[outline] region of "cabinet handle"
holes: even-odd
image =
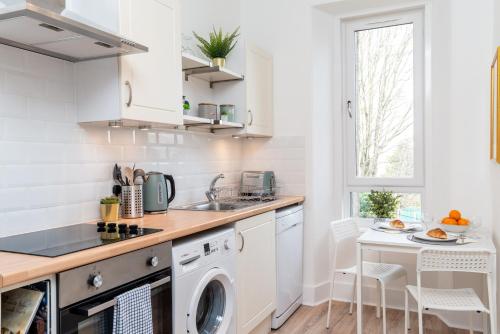
[[[253,115],[252,110],[249,109],[248,112],[250,115],[250,120],[248,125],[251,126],[253,123]]]
[[[132,103],[133,93],[131,83],[128,81],[126,81],[125,84],[128,88],[129,92],[129,98],[126,104],[127,107],[130,107]]]
[[[353,118],[352,111],[352,106],[351,108],[352,102],[350,101],[351,100],[347,101],[347,107],[348,115],[351,119]]]
[[[237,233],[240,235],[242,241],[242,245],[240,249],[239,250],[240,254],[243,250],[245,245],[245,239],[242,233],[240,232]]]

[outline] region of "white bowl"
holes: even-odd
[[[471,223],[468,224],[470,225],[450,225],[439,223],[440,228],[445,231],[447,232],[454,233],[463,233],[467,231],[471,226]]]

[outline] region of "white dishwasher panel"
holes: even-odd
[[[273,328],[279,328],[301,303],[302,299],[303,271],[303,213],[302,206],[298,206],[283,210],[285,212],[277,212],[277,292],[277,308],[273,316]]]

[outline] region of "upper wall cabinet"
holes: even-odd
[[[271,137],[273,134],[273,63],[272,56],[262,50],[251,44],[247,43],[246,52],[246,100],[247,112],[246,129],[245,131],[247,136],[254,136]]]
[[[110,121],[120,121],[126,126],[152,125],[157,126],[174,126],[183,124],[182,115],[182,95],[180,25],[180,11],[179,0],[113,0],[117,5],[108,7],[116,13],[111,13],[109,21],[102,22],[104,15],[100,15],[100,23],[109,27],[118,24],[117,30],[122,36],[139,41],[149,47],[149,52],[115,59],[97,60],[76,64],[77,99],[79,122],[84,123],[106,124]],[[86,13],[87,19],[92,20],[91,14]],[[112,15],[117,15],[117,19]]]

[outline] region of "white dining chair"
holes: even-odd
[[[472,315],[476,312],[490,315],[490,324],[492,329],[492,333],[496,333],[496,312],[491,312],[482,302],[473,289],[469,288],[463,289],[444,289],[424,288],[421,284],[421,276],[422,272],[465,272],[486,274],[487,278],[487,286],[490,309],[493,304],[492,285],[492,258],[489,252],[478,250],[462,250],[437,248],[424,248],[418,253],[417,264],[417,286],[407,285],[405,291],[405,330],[406,334],[410,328],[408,300],[408,293],[415,299],[417,303],[419,334],[423,334],[424,330],[423,325],[423,310],[426,309],[453,311],[466,311],[470,312],[470,333],[473,333],[472,324]],[[486,333],[486,328],[482,331]]]
[[[330,276],[330,291],[326,327],[330,328],[330,314],[335,282],[335,277],[337,273],[353,275],[354,279],[349,313],[352,314],[353,307],[356,288],[357,270],[356,261],[356,240],[359,236],[359,231],[357,223],[354,219],[350,218],[331,222],[330,228],[330,234],[333,247],[330,248],[331,265]],[[377,316],[379,316],[380,308],[380,298],[382,307],[383,333],[387,334],[386,317],[386,299],[385,292],[386,284],[397,279],[402,278],[406,279],[407,275],[406,271],[401,265],[370,262],[363,261],[363,277],[371,278],[377,280],[379,288],[379,298],[377,298]]]

